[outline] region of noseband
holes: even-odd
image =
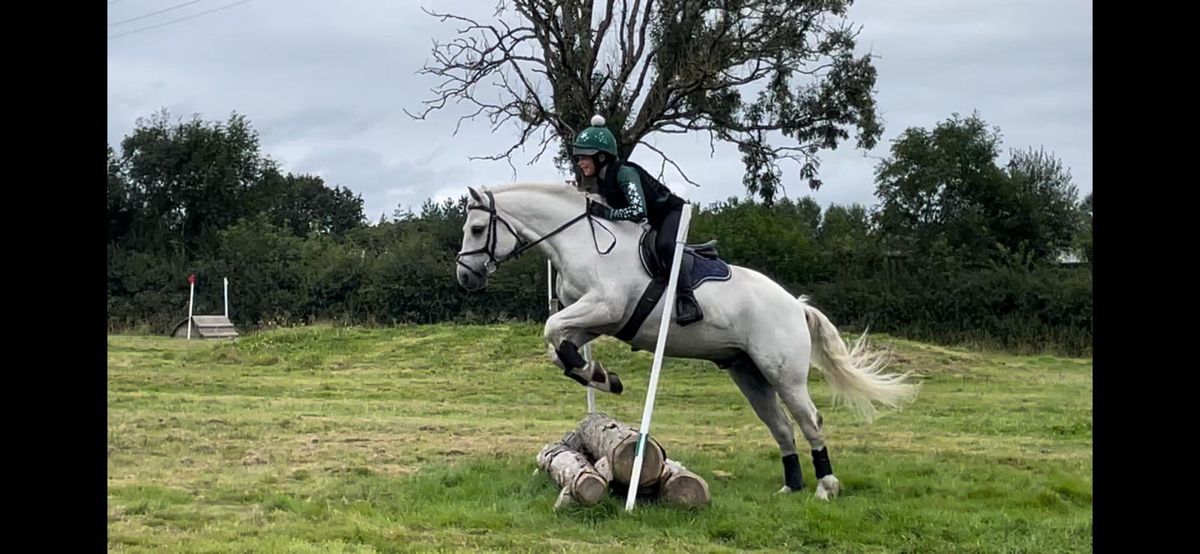
[[[479,210],[488,212],[489,218],[487,229],[487,236],[483,247],[468,251],[460,251],[456,258],[457,263],[481,279],[495,272],[501,264],[513,259],[539,243],[562,231],[586,217],[593,223],[593,238],[595,243],[594,230],[595,220],[591,218],[590,209],[585,209],[584,213],[572,219],[546,235],[532,242],[525,242],[512,226],[499,215],[496,209],[494,197],[492,191],[485,191],[489,202],[489,206],[470,206],[468,210]],[[517,243],[516,247],[510,252],[502,256],[497,256],[496,251],[498,236],[496,231],[498,223],[502,223],[514,237]],[[488,261],[484,264],[485,274],[479,272],[462,261],[463,256],[483,253],[488,255]],[[611,251],[615,244],[615,234],[614,241],[607,250],[600,252],[603,256]]]

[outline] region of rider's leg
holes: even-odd
[[[670,270],[670,266],[676,245],[676,239],[682,208],[677,208],[664,215],[655,240],[655,249],[661,265],[663,274]],[[676,323],[683,326],[693,323],[702,319],[702,313],[694,296],[692,279],[689,272],[683,270],[683,265],[681,262],[677,287]]]

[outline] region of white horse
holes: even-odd
[[[727,371],[779,445],[784,469],[784,493],[804,488],[792,424],[780,405],[779,398],[798,423],[811,448],[817,483],[815,495],[825,501],[839,493],[840,484],[833,474],[820,416],[807,389],[810,362],[817,366],[834,389],[835,399],[846,399],[870,422],[876,413],[875,402],[895,408],[915,397],[918,385],[907,383],[908,375],[883,375],[884,356],[868,349],[862,337],[849,349],[826,316],[757,271],[731,265],[731,279],[698,286],[693,292],[705,315],[700,321],[684,327],[671,323],[663,356],[709,360]],[[585,212],[588,196],[565,183],[517,183],[479,191],[471,188],[462,246],[457,261],[457,279],[461,286],[472,291],[486,287],[488,277],[499,265],[532,247],[539,248],[561,273],[557,292],[566,307],[547,319],[543,333],[553,362],[578,381],[615,393],[608,380],[616,377],[596,363],[586,366],[577,349],[600,335],[614,336],[632,313],[650,279],[643,271],[638,252],[643,224],[594,219]],[[629,344],[638,350],[654,350],[665,302],[660,300]],[[593,373],[590,381],[579,378]]]

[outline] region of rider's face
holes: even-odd
[[[595,176],[596,168],[594,160],[592,156],[577,156],[576,161],[582,174],[587,177],[591,177]]]

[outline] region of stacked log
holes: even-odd
[[[592,413],[583,419],[573,431],[569,432],[560,440],[546,445],[537,456],[538,466],[549,474],[553,481],[561,487],[555,510],[569,504],[594,505],[608,492],[625,499],[631,479],[637,450],[638,430],[602,413]],[[638,489],[640,498],[656,498],[673,506],[700,507],[710,504],[710,496],[707,483],[680,463],[667,457],[664,448],[652,437],[647,436]]]
[[[598,503],[603,497],[607,487],[608,479],[601,477],[587,458],[580,450],[581,445],[575,433],[571,432],[558,442],[548,444],[539,452],[537,459],[539,467],[548,473],[561,488],[560,495],[554,506],[556,510],[565,505],[576,503],[584,505],[592,505]]]
[[[662,500],[670,504],[685,506],[706,506],[710,500],[710,493],[707,483],[698,475],[688,470],[681,464],[668,458],[664,464],[664,472],[660,477],[659,486]]]

